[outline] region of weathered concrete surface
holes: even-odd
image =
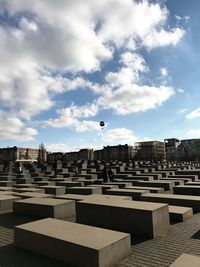
[[[140,242],[143,240],[135,240],[132,246],[130,255],[123,260],[116,264],[116,267],[168,267],[183,253],[191,254],[200,256],[200,239],[195,239],[191,238],[193,234],[197,232],[200,228],[200,214],[196,214],[190,219],[183,223],[171,225],[169,230],[165,234],[158,238]],[[32,221],[35,219],[29,217],[10,213],[5,214],[0,214],[0,265],[3,267],[48,267],[72,267],[72,266],[53,259],[23,250],[19,250],[13,246],[14,226]]]
[[[67,200],[46,198],[29,198],[25,199],[14,202],[13,209],[15,213],[27,215],[34,216],[41,218],[45,218],[50,217],[60,219],[65,219],[71,221],[75,221],[76,212],[75,211],[75,201],[71,200]]]
[[[114,230],[130,233],[136,235],[150,238],[154,238],[164,233],[168,229],[169,225],[169,216],[168,205],[155,203],[151,203],[139,201],[130,201],[105,199],[97,198],[87,199],[76,203],[76,210],[77,222],[81,223]]]
[[[191,255],[189,254],[184,253],[171,265],[169,266],[172,267],[199,267],[200,265],[200,257]]]
[[[45,219],[17,226],[14,232],[14,242],[15,246],[66,262],[66,263],[81,267],[109,267],[124,257],[128,255],[131,246],[129,234],[113,231],[95,227],[48,218]]]

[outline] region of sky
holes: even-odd
[[[91,148],[98,149],[108,145],[128,144],[133,146],[136,142],[148,140],[162,140],[175,137],[181,139],[200,138],[200,95],[199,91],[200,77],[200,34],[199,30],[200,20],[199,12],[200,8],[200,0],[140,0],[75,0],[0,0],[0,147],[16,146],[23,147],[38,147],[41,141],[49,151],[74,151],[84,148]],[[102,130],[99,124],[100,120],[106,122]]]

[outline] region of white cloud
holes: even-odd
[[[18,118],[11,114],[6,113],[4,112],[0,112],[0,139],[5,140],[21,141],[21,142],[25,141],[29,141],[34,139],[34,138],[37,134],[37,130],[33,128],[29,127],[26,127],[24,123]]]
[[[145,37],[143,41],[143,45],[150,49],[156,48],[157,47],[161,47],[171,45],[176,46],[180,41],[184,35],[185,33],[185,31],[179,28],[174,28],[176,29],[173,29],[169,32],[165,31],[167,30],[162,29],[159,31],[154,30],[152,31],[147,35]]]
[[[184,108],[180,109],[176,112],[179,113],[181,113],[179,114],[187,112],[188,109],[187,108]]]
[[[186,116],[187,119],[199,118],[200,116],[200,108],[198,108],[194,110],[188,114]]]
[[[13,112],[16,119],[22,122],[25,130],[30,138],[35,135],[34,129],[25,126],[30,122],[33,116],[50,109],[56,104],[55,96],[73,90],[86,88],[92,90],[99,97],[92,104],[92,108],[87,105],[80,107],[68,107],[60,111],[59,118],[46,120],[46,125],[53,127],[70,127],[78,131],[84,131],[92,129],[98,130],[97,122],[85,119],[93,116],[103,109],[110,109],[119,114],[127,114],[132,112],[143,111],[159,106],[174,93],[173,89],[166,87],[139,86],[141,83],[139,75],[148,71],[148,67],[143,57],[136,50],[142,45],[149,49],[166,45],[177,45],[185,33],[180,27],[168,31],[164,30],[167,22],[168,10],[157,3],[151,3],[147,1],[117,0],[103,0],[99,1],[91,0],[84,1],[60,0],[56,1],[48,0],[39,1],[29,0],[0,1],[0,10],[7,15],[7,20],[0,25],[0,101],[1,107]],[[112,59],[115,52],[119,48],[123,48],[120,63],[122,67],[117,71],[108,73],[105,78],[107,83],[103,86],[92,84],[81,77],[82,72],[93,72],[102,68],[104,62]],[[68,72],[73,75],[71,79],[65,78]]]
[[[72,151],[72,149],[69,145],[61,143],[59,144],[52,143],[54,144],[45,144],[45,149],[46,147],[47,151],[52,152],[67,152]]]
[[[141,55],[140,55],[136,53],[126,52],[121,54],[121,57],[120,62],[122,63],[123,67],[117,72],[110,72],[106,75],[105,79],[109,84],[110,85],[114,87],[123,85],[124,84],[128,84],[133,83],[138,81],[140,72],[141,73],[148,72],[148,68],[144,59]]]
[[[109,130],[102,134],[102,139],[104,143],[115,145],[121,144],[125,144],[134,145],[135,142],[139,140],[137,138],[131,130],[124,128],[117,128],[115,129]]]
[[[178,88],[177,91],[179,93],[184,93],[184,90],[180,88]]]
[[[188,130],[186,133],[186,134],[188,137],[189,138],[200,138],[200,129],[190,129],[192,130]]]
[[[160,67],[160,73],[162,77],[164,77],[168,76],[168,73],[167,68],[162,67],[161,69]]]
[[[98,111],[98,106],[93,103],[94,104],[89,104],[80,107],[73,104],[69,107],[57,111],[59,115],[59,118],[54,119],[50,119],[42,123],[46,127],[51,127],[56,128],[69,127],[74,129],[78,132],[84,132],[90,130],[99,130],[101,129],[99,123],[100,122],[88,120],[83,119],[86,118],[91,117],[96,115]]]
[[[129,84],[120,87],[114,91],[105,91],[103,95],[99,99],[98,103],[105,109],[111,109],[117,114],[124,115],[135,112],[144,111],[155,108],[159,106],[164,102],[172,95],[174,94],[174,90],[172,88],[163,86],[159,87],[141,86],[136,85],[138,84]]]

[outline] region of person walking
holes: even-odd
[[[55,176],[57,176],[57,160],[55,158],[53,165],[53,169],[55,173]]]
[[[102,170],[102,175],[103,181],[104,183],[108,182],[108,176],[107,171],[105,166]]]
[[[110,169],[109,168],[108,173],[109,181],[112,182],[113,182],[114,174],[112,170]]]

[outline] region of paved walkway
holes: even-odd
[[[133,245],[129,256],[117,264],[116,267],[167,267],[179,257],[183,252],[195,255],[200,255],[200,239],[191,238],[191,236],[200,230],[200,213],[197,214],[191,219],[183,223],[172,225],[167,233],[159,238],[138,243],[135,241],[136,244]],[[7,213],[5,214],[0,214],[0,267],[72,267],[61,262],[55,261],[46,257],[40,256],[24,250],[18,249],[13,246],[13,242],[14,226],[34,220],[34,218],[26,217],[18,215],[14,215],[13,213]]]

